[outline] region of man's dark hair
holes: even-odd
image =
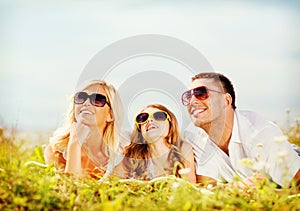
[[[231,82],[227,77],[222,74],[213,72],[203,72],[205,73],[200,73],[196,75],[192,78],[192,82],[193,81],[197,79],[207,78],[210,79],[215,79],[216,81],[220,81],[225,92],[230,94],[232,98],[232,102],[231,105],[233,109],[236,109],[235,100],[235,93],[234,88]]]

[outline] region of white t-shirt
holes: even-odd
[[[193,146],[196,162],[196,174],[210,177],[220,182],[232,182],[235,175],[244,179],[248,177],[253,176],[254,172],[259,172],[270,176],[274,182],[282,186],[290,182],[300,168],[300,158],[297,153],[293,150],[292,146],[283,135],[280,129],[273,123],[266,120],[254,112],[248,111],[236,111],[234,115],[234,122],[232,134],[229,145],[229,156],[220,149],[216,144],[211,141],[205,131],[195,126],[191,123],[184,133],[184,139]]]

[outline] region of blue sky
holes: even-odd
[[[20,130],[52,130],[60,125],[68,105],[68,98],[73,92],[79,76],[85,66],[95,54],[110,44],[127,37],[142,34],[159,34],[171,36],[187,42],[203,54],[217,72],[221,72],[231,78],[236,88],[238,108],[255,110],[270,119],[284,125],[286,115],[285,109],[290,107],[292,120],[300,116],[300,95],[298,81],[300,74],[300,6],[296,1],[218,1],[211,1],[207,3],[195,1],[188,2],[174,1],[155,2],[149,1],[88,1],[68,1],[57,3],[50,1],[39,2],[35,1],[1,1],[0,6],[0,71],[0,91],[3,98],[0,102],[0,124],[7,127],[17,126]],[[128,119],[132,120],[134,114],[138,112],[141,106],[138,102],[144,100],[138,99],[132,104],[132,108],[124,108],[128,113]],[[116,76],[110,80],[117,86],[122,82],[123,77]],[[176,106],[170,104],[169,106],[176,111]],[[188,77],[183,80],[188,85]]]

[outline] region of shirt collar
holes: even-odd
[[[238,126],[239,124],[238,120],[237,113],[238,112],[234,111],[234,119],[232,132],[230,141],[233,142],[237,143],[241,143],[240,137],[239,134]]]

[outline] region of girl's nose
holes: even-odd
[[[155,120],[151,117],[149,117],[148,120],[149,122],[153,122]]]

